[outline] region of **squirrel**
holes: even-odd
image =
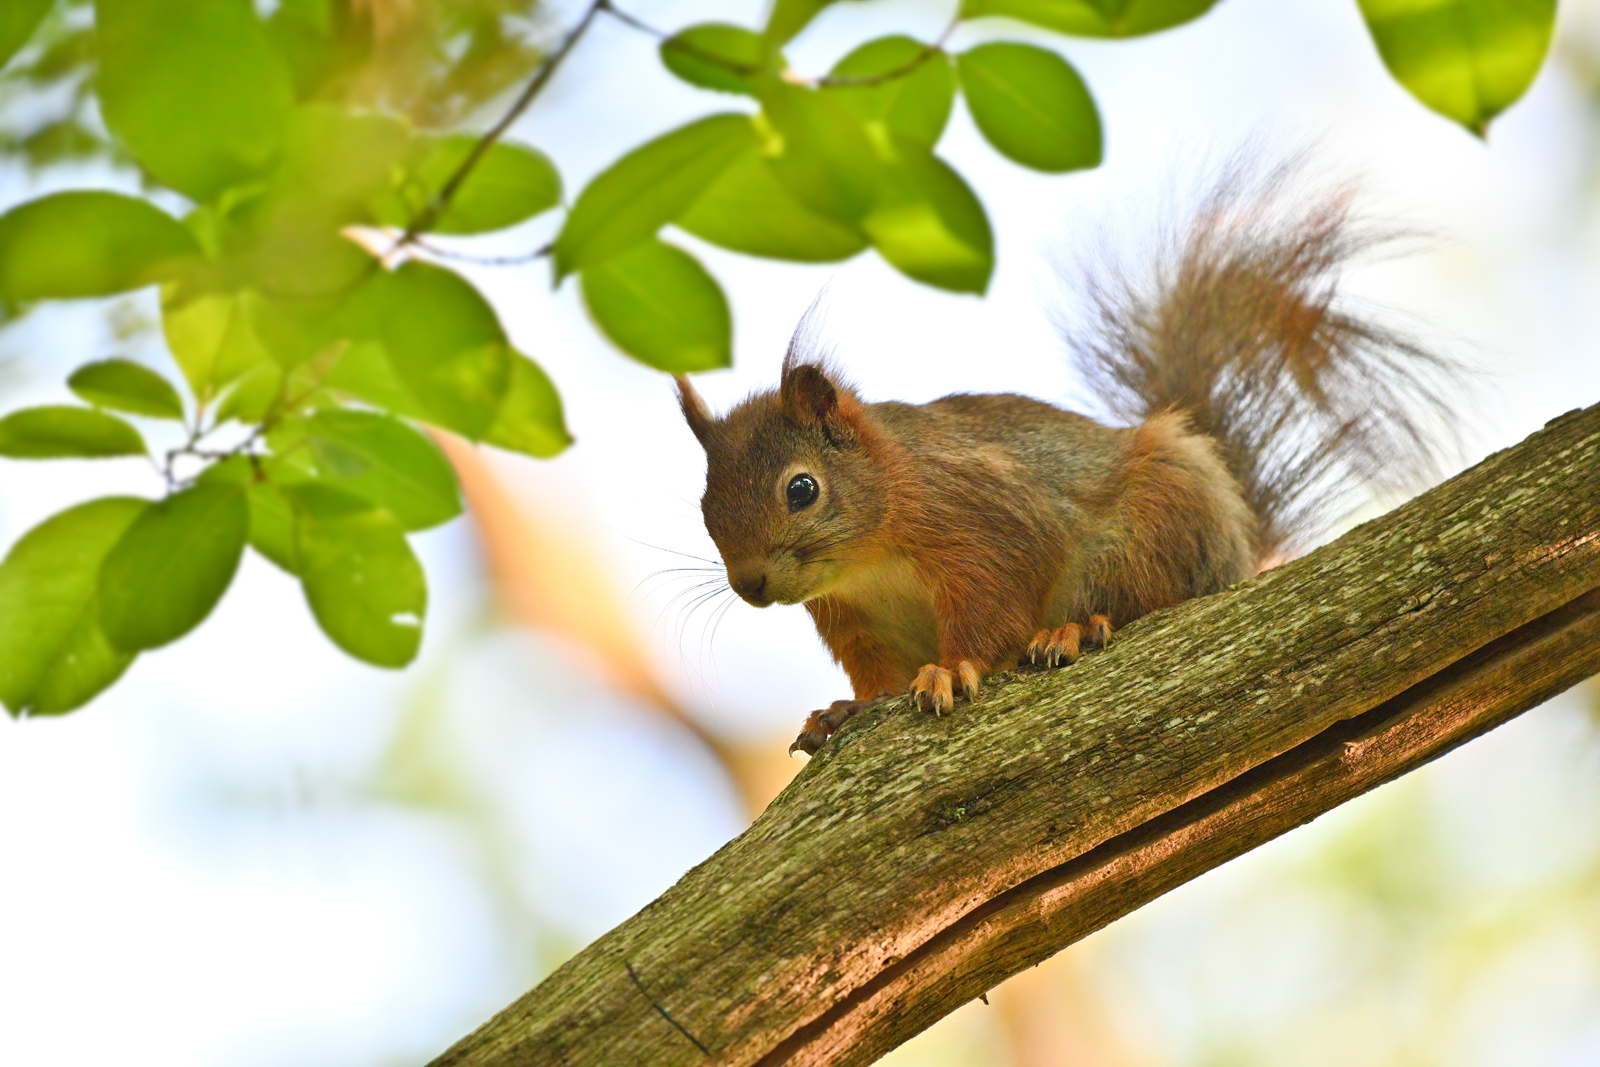
[[[810,714],[791,749],[813,754],[848,718],[883,699],[909,692],[918,707],[939,713],[976,694],[985,675],[1030,661],[1056,667],[1108,642],[1114,629],[1155,610],[1221,591],[1305,547],[1343,508],[1349,491],[1360,482],[1397,486],[1431,473],[1429,421],[1417,413],[1418,400],[1448,418],[1439,387],[1453,368],[1406,336],[1346,308],[1338,294],[1338,273],[1356,255],[1391,238],[1353,223],[1348,189],[1307,198],[1288,164],[1259,177],[1231,168],[1181,231],[1168,232],[1154,269],[1143,281],[1113,269],[1084,276],[1088,326],[1068,332],[1067,350],[1102,406],[1104,422],[1019,394],[954,394],[923,404],[865,401],[837,370],[814,356],[810,312],[789,344],[777,390],[758,392],[717,418],[684,376],[676,379],[682,413],[708,457],[703,516],[735,592],[751,605],[804,604],[826,646],[850,678],[854,697]]]

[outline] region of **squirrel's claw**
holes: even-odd
[[[954,676],[951,671],[933,664],[929,664],[921,668],[911,686],[910,692],[914,702],[920,709],[933,711],[937,715],[952,709],[954,701]]]
[[[814,711],[809,715],[795,741],[789,746],[788,753],[791,757],[797,750],[813,756],[831,736],[846,722],[860,712],[891,698],[892,694],[885,693],[869,700],[840,700],[832,702],[828,708]]]
[[[1109,618],[1103,615],[1090,615],[1087,627],[1071,623],[1052,629],[1042,629],[1037,632],[1025,652],[1028,662],[1036,664],[1041,662],[1050,667],[1077,662],[1080,657],[1083,646],[1104,647],[1109,644],[1112,628]]]
[[[981,677],[979,669],[972,662],[963,660],[959,663],[956,673],[956,678],[960,683],[962,693],[970,700],[976,697],[980,687]]]
[[[791,758],[796,751],[801,751],[813,756],[827,740],[830,735],[815,722],[820,712],[813,712],[797,737],[788,748],[788,754]]]
[[[1074,663],[1080,656],[1080,645],[1084,630],[1076,624],[1069,623],[1054,629],[1042,629],[1034,637],[1027,650],[1030,663],[1042,662],[1049,667],[1055,667],[1062,663]]]
[[[975,698],[980,688],[982,673],[974,663],[962,659],[954,672],[931,663],[920,669],[910,688],[910,693],[916,706],[925,710],[931,710],[937,715],[952,708],[957,689],[969,699]]]

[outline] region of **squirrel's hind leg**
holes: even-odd
[[[1090,615],[1087,626],[1071,623],[1052,629],[1042,629],[1037,632],[1025,652],[1027,662],[1036,664],[1041,662],[1050,667],[1074,663],[1080,657],[1083,646],[1103,647],[1109,643],[1112,627],[1109,618],[1103,615]]]

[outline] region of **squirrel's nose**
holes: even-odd
[[[729,571],[729,584],[741,598],[758,607],[765,607],[769,602],[765,595],[768,577],[764,569],[752,568],[747,570]]]

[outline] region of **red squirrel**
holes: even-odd
[[[1424,424],[1412,413],[1419,398],[1443,410],[1429,375],[1449,367],[1405,337],[1347,311],[1337,299],[1338,271],[1357,253],[1385,238],[1354,226],[1347,192],[1311,199],[1293,196],[1293,176],[1281,169],[1263,178],[1226,178],[1168,247],[1147,283],[1105,272],[1085,284],[1091,327],[1067,339],[1076,363],[1116,427],[1023,395],[954,394],[925,404],[865,401],[833,368],[808,356],[808,324],[796,332],[775,391],[759,392],[716,418],[685,377],[677,380],[682,412],[708,457],[703,516],[735,592],[754,606],[804,603],[830,653],[849,675],[855,697],[811,714],[791,749],[814,753],[851,715],[885,697],[909,692],[921,708],[946,712],[960,693],[972,698],[986,675],[1026,662],[1071,663],[1088,647],[1105,645],[1114,629],[1157,609],[1222,590],[1302,546],[1327,523],[1354,482],[1394,480],[1429,463]]]

